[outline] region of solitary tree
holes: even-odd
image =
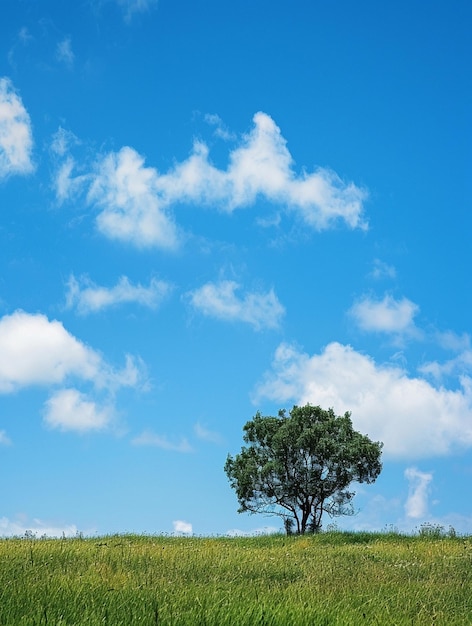
[[[234,458],[229,454],[224,468],[231,485],[235,489],[239,504],[238,512],[263,513],[282,517],[287,533],[303,534],[320,531],[323,512],[331,516],[350,515],[354,513],[352,502],[355,492],[348,490],[352,482],[373,483],[382,469],[381,458],[382,443],[370,441],[369,437],[354,430],[349,412],[337,417],[332,409],[324,410],[318,406],[307,405],[302,407],[294,406],[287,417],[285,410],[279,411],[278,417],[263,416],[258,412],[255,417],[244,426],[244,440],[247,445]]]

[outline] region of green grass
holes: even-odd
[[[472,623],[472,537],[403,536],[395,533],[379,534],[328,532],[317,535],[300,537],[266,536],[247,538],[189,538],[121,535],[90,539],[40,539],[22,538],[0,540],[0,624],[4,626],[61,625],[182,625],[235,626],[278,625],[282,626],[367,625],[451,625]]]

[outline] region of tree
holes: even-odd
[[[381,458],[382,443],[373,441],[353,429],[350,412],[346,412],[343,416],[335,416],[333,409],[324,410],[318,406],[307,405],[302,407],[294,406],[288,417],[285,410],[279,411],[278,417],[263,416],[258,412],[254,418],[245,424],[243,439],[247,445],[234,458],[229,454],[224,468],[231,485],[235,489],[239,504],[238,512],[261,513],[283,517],[286,534],[295,533],[317,532],[321,529],[322,515],[326,512],[330,517],[354,514],[352,502],[355,492],[348,490],[352,482],[373,484],[382,469]]]

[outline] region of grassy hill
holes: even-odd
[[[217,538],[118,535],[98,538],[50,539],[21,538],[0,540],[0,622],[1,626],[52,625],[139,625],[237,626],[274,625],[281,626],[354,625],[472,625],[472,537],[437,536],[433,533],[416,535],[326,532],[314,536],[288,537],[278,535],[247,538]]]

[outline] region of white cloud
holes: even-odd
[[[82,185],[85,179],[79,176],[72,177],[72,173],[75,167],[75,160],[69,155],[62,164],[57,169],[53,182],[53,187],[55,191],[58,202],[61,203],[72,198],[79,193],[82,188]]]
[[[232,140],[236,139],[236,136],[230,132],[223,122],[219,115],[215,114],[206,114],[204,117],[205,122],[215,128],[214,132],[216,136],[226,141]]]
[[[184,453],[188,453],[193,451],[193,449],[186,438],[183,438],[177,443],[171,441],[164,435],[156,434],[150,431],[144,431],[143,433],[133,439],[131,443],[135,445],[146,446],[151,446],[175,452]]]
[[[133,285],[126,276],[122,276],[114,287],[110,288],[98,286],[84,276],[77,279],[72,275],[67,282],[68,291],[66,295],[66,307],[71,308],[75,307],[79,314],[93,313],[118,304],[131,303],[136,303],[146,307],[155,308],[161,303],[171,290],[169,283],[152,278],[147,288],[141,284]]]
[[[94,402],[86,398],[86,396],[75,389],[61,389],[50,397],[46,403],[46,407],[44,416],[44,420],[47,426],[64,431],[73,431],[81,433],[97,430],[103,430],[110,422],[113,416],[113,410],[109,407],[100,407]]]
[[[363,216],[363,203],[367,196],[366,191],[351,183],[346,183],[334,172],[321,168],[311,173],[295,174],[293,167],[293,160],[279,129],[268,114],[260,112],[253,117],[254,127],[229,154],[228,169],[219,169],[210,162],[208,145],[197,140],[189,157],[162,175],[154,168],[145,166],[145,159],[132,148],[125,146],[118,152],[112,152],[99,158],[92,173],[72,177],[76,162],[69,155],[56,171],[53,183],[59,201],[74,197],[81,189],[88,189],[87,201],[99,210],[96,222],[98,229],[107,237],[130,243],[138,247],[159,247],[171,250],[178,247],[182,239],[171,211],[176,204],[189,203],[193,206],[207,206],[230,213],[238,208],[253,206],[262,198],[297,216],[305,224],[318,231],[331,228],[343,221],[350,228],[367,229],[367,224]],[[211,115],[206,118],[225,137],[230,138],[217,115]],[[62,142],[57,144],[62,156],[66,157]]]
[[[175,520],[177,521],[173,521],[173,525],[174,533],[181,535],[179,534],[189,535],[193,534],[193,528],[192,524],[181,520]]]
[[[73,537],[77,535],[78,531],[77,527],[73,524],[63,525],[55,525],[36,518],[29,521],[22,516],[17,520],[11,520],[5,517],[0,518],[0,537],[21,537],[31,533],[35,537],[39,538],[44,536],[51,537]]]
[[[76,167],[76,162],[70,153],[71,148],[80,145],[81,143],[74,133],[59,126],[59,129],[53,134],[50,149],[56,167],[53,176],[52,186],[56,194],[57,199],[60,205],[65,201],[69,201],[79,196],[90,182],[91,178],[90,174],[72,175]]]
[[[13,174],[28,174],[34,170],[31,157],[33,145],[32,132],[30,118],[20,98],[9,79],[0,77],[0,180]]]
[[[56,49],[56,56],[57,60],[63,63],[69,67],[72,67],[74,60],[75,56],[72,50],[71,39],[70,37],[66,37],[58,43]]]
[[[154,168],[145,167],[143,157],[130,147],[124,147],[117,153],[110,153],[99,162],[88,195],[88,200],[103,209],[97,217],[97,226],[102,233],[111,238],[130,242],[139,247],[159,246],[163,248],[172,249],[177,247],[179,238],[175,224],[172,218],[165,210],[157,192],[158,174]]]
[[[237,282],[227,280],[216,283],[208,283],[188,294],[191,304],[198,310],[205,315],[228,321],[240,321],[250,324],[257,330],[264,328],[278,328],[285,311],[272,289],[268,293],[248,292],[239,299],[236,292],[241,287]]]
[[[366,296],[353,305],[349,312],[360,328],[366,331],[390,333],[400,334],[414,331],[414,316],[418,313],[419,309],[417,305],[406,298],[400,300],[396,300],[391,296],[387,295],[381,300],[372,299]]]
[[[59,127],[57,131],[53,134],[52,139],[50,146],[52,153],[60,157],[63,157],[67,155],[71,147],[80,144],[79,140],[74,133],[61,127]]]
[[[64,383],[72,378],[92,384],[96,388],[106,392],[109,397],[109,404],[101,407],[76,389],[70,388],[54,391],[45,405],[44,423],[53,428],[82,432],[102,429],[109,424],[114,415],[113,400],[115,392],[122,387],[136,387],[139,383],[144,389],[146,384],[143,365],[140,360],[127,355],[125,366],[120,370],[115,369],[105,362],[99,353],[88,347],[67,332],[59,321],[49,321],[46,316],[39,314],[33,315],[18,311],[11,315],[0,318],[0,393],[10,393],[28,386],[40,385],[49,387]]]
[[[208,147],[202,142],[195,142],[192,154],[186,161],[176,165],[171,172],[159,177],[159,189],[167,202],[190,202],[205,205],[216,205],[226,211],[232,211],[236,208],[253,205],[259,196],[295,211],[304,222],[316,230],[322,230],[332,227],[339,221],[343,221],[351,228],[368,228],[362,216],[366,192],[351,183],[344,183],[337,174],[321,167],[311,174],[304,172],[298,176],[293,172],[293,160],[279,129],[269,115],[259,111],[253,118],[254,126],[250,133],[243,137],[241,145],[230,153],[228,170],[221,170],[210,164]]]
[[[422,472],[413,466],[405,470],[404,474],[409,482],[409,492],[407,500],[405,504],[405,512],[408,518],[412,518],[416,519],[423,518],[428,514],[428,499],[430,486],[433,476],[431,473]]]
[[[91,382],[98,388],[104,388],[112,392],[122,386],[136,386],[143,376],[141,362],[127,355],[125,367],[121,370],[115,370],[106,363],[99,353],[88,347],[69,333],[58,320],[51,321],[43,314],[29,314],[22,311],[17,311],[0,319],[0,393],[9,393],[23,387],[34,385],[47,385],[62,384],[69,376]]]
[[[11,440],[8,436],[5,430],[0,430],[0,445],[9,446],[12,444]]]
[[[76,376],[88,380],[94,380],[101,375],[103,364],[99,355],[68,333],[59,321],[49,321],[46,316],[39,314],[32,315],[21,311],[0,318],[0,393],[10,392],[27,385],[44,385],[60,383],[68,376]]]
[[[310,356],[287,344],[281,344],[276,351],[272,369],[256,389],[254,400],[258,402],[263,398],[285,403],[291,401],[301,405],[309,402],[326,408],[331,407],[339,414],[351,410],[354,427],[375,440],[384,441],[384,454],[389,457],[406,458],[418,458],[449,454],[457,448],[472,447],[472,380],[466,377],[460,379],[461,389],[453,390],[434,386],[422,378],[410,377],[403,368],[376,364],[371,357],[355,351],[352,347],[333,342],[320,353]]]

